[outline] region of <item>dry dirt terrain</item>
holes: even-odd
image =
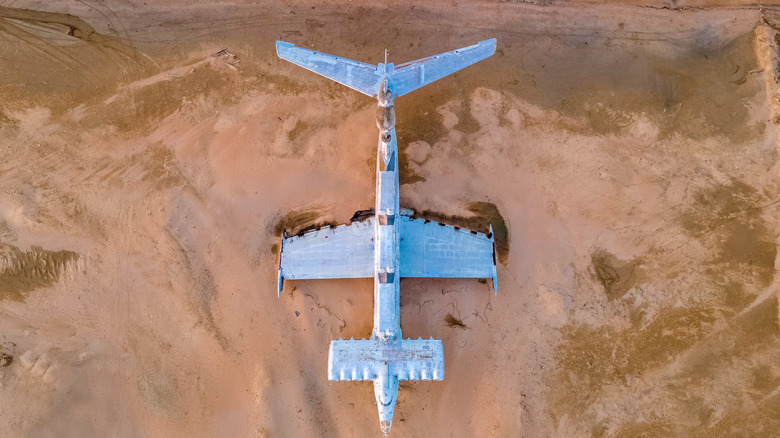
[[[363,437],[380,435],[371,384],[327,381],[328,341],[370,335],[372,280],[289,281],[279,298],[275,297],[280,230],[348,221],[356,210],[373,207],[376,132],[373,100],[275,58],[275,39],[371,63],[381,62],[386,47],[392,62],[404,62],[496,37],[499,45],[494,57],[395,101],[402,160],[401,205],[446,222],[496,229],[499,240],[499,296],[479,280],[403,279],[400,318],[405,336],[442,338],[445,351],[445,380],[401,384],[392,437],[769,437],[780,432],[780,330],[778,326],[778,125],[780,121],[777,60],[780,8],[709,2],[447,2],[375,4],[358,1],[248,3],[192,0],[0,1],[0,437]]]

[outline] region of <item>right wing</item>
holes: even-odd
[[[281,41],[276,41],[277,56],[319,74],[369,96],[376,97],[385,73],[377,73],[377,66],[297,47],[293,44]]]
[[[325,228],[300,235],[284,237],[282,241],[278,279],[278,294],[280,294],[284,279],[323,279],[346,278],[368,278],[374,276],[374,234],[373,217],[367,220],[333,228]]]
[[[494,291],[497,295],[497,273],[493,237],[463,229],[423,219],[414,219],[404,215],[400,215],[400,277],[456,278],[492,278]]]

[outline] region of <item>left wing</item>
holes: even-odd
[[[323,279],[346,278],[365,278],[374,276],[374,234],[373,217],[367,220],[333,228],[325,228],[296,236],[283,237],[278,278],[278,295],[281,291],[284,279]]]
[[[492,230],[489,236],[464,229],[422,219],[414,219],[405,215],[400,215],[400,265],[399,269],[401,277],[468,278],[492,278],[494,291],[497,295],[497,273]]]

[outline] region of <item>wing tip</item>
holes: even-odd
[[[296,46],[294,44],[279,40],[277,40],[276,43],[276,48],[277,56],[281,58],[283,58],[282,53],[287,50]]]
[[[492,277],[492,281],[494,293],[494,296],[497,296],[497,283],[498,285],[497,276],[497,258],[495,242],[495,237],[493,233],[492,224],[489,224],[490,240],[492,242],[493,250],[492,259],[493,257]]]
[[[483,45],[492,47],[491,55],[495,53],[497,40],[496,38],[492,38],[492,39],[485,40],[478,43],[478,45]]]
[[[279,251],[279,264],[278,269],[277,292],[277,298],[279,298],[283,289],[284,279],[282,268],[282,259],[283,255],[282,254],[284,250],[284,237],[286,237],[286,230],[284,230]]]

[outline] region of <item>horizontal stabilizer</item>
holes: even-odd
[[[442,380],[444,375],[443,347],[440,340],[418,340],[406,339],[398,341],[389,341],[385,342],[371,339],[359,340],[335,340],[331,342],[329,353],[328,375],[330,380],[375,380],[384,367],[389,367],[388,373],[397,376],[398,380]]]
[[[401,96],[473,64],[494,54],[496,45],[496,39],[490,39],[471,46],[414,61],[396,66],[394,72],[389,76],[395,96]]]
[[[277,40],[276,47],[278,56],[306,69],[319,74],[369,96],[375,97],[379,90],[383,77],[377,73],[377,66],[297,47],[293,44]]]
[[[383,82],[386,78],[396,98],[462,69],[494,54],[496,45],[496,39],[489,39],[474,45],[395,66],[391,63],[382,63],[372,65],[299,47],[287,42],[281,41],[276,42],[277,53],[279,57],[369,96],[378,97]]]

